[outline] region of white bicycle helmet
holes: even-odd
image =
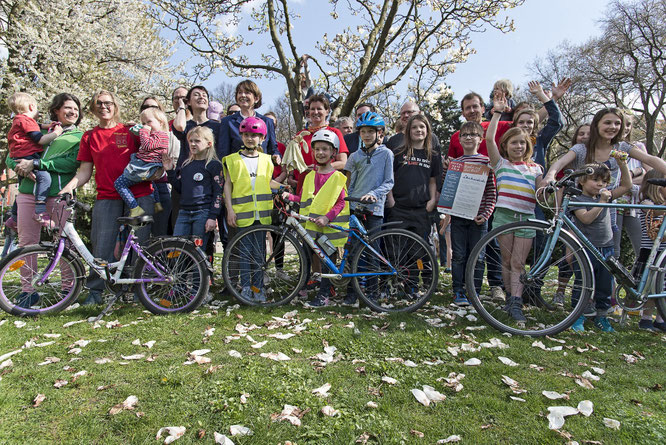
[[[314,134],[311,141],[311,145],[318,141],[323,141],[332,144],[336,152],[338,152],[340,144],[339,139],[336,133],[325,128],[317,131]]]

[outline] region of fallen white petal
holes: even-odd
[[[136,338],[138,339],[136,339],[130,343],[133,345],[138,346],[142,345],[141,344],[141,343],[140,339]]]
[[[1,356],[0,357],[0,362],[1,362],[21,352],[22,350],[23,349],[18,349],[5,354]]]
[[[209,349],[199,349],[201,350],[196,350],[188,353],[188,355],[195,357],[204,355],[212,351]]]
[[[597,367],[591,367],[591,368],[596,374],[601,375],[605,374],[605,370],[601,368]]]
[[[513,367],[518,366],[518,363],[517,363],[510,359],[506,357],[499,356],[498,359],[504,364],[508,366],[512,366]]]
[[[38,366],[43,366],[49,364],[56,363],[61,361],[61,359],[57,357],[46,357],[44,361],[38,364]]]
[[[67,328],[68,327],[73,326],[73,325],[85,322],[87,320],[76,320],[78,321],[73,321],[63,324],[63,327]]]
[[[109,358],[99,358],[101,359],[96,359],[95,362],[97,364],[104,364],[112,362],[113,361]]]
[[[284,334],[280,333],[274,333],[276,334],[272,334],[268,335],[268,337],[275,338],[281,340],[285,340],[295,336],[297,334],[289,333]]]
[[[214,436],[215,444],[222,445],[234,445],[234,442],[225,435],[217,432],[214,432]]]
[[[53,386],[56,388],[60,388],[65,386],[69,383],[68,382],[67,380],[57,379]]]
[[[50,333],[41,334],[45,337],[48,338],[57,338],[61,337],[61,334]]]
[[[172,443],[178,439],[183,436],[187,429],[183,426],[177,427],[163,427],[159,429],[155,439],[161,439],[164,432],[166,432],[167,435],[163,443],[168,444]]]
[[[584,400],[580,402],[579,403],[577,407],[578,411],[586,417],[589,417],[593,412],[593,403],[588,400]]]
[[[231,357],[240,358],[242,358],[242,356],[238,351],[234,350],[230,350],[228,353]]]
[[[481,361],[477,358],[471,358],[464,362],[464,365],[469,366],[477,366],[481,364]]]
[[[553,400],[560,399],[565,399],[568,397],[564,394],[561,394],[557,392],[553,391],[542,391],[542,394],[549,399]]]
[[[138,398],[132,394],[126,398],[122,403],[115,405],[110,409],[109,414],[111,415],[115,415],[125,410],[134,410],[138,402]]]
[[[277,352],[279,353],[261,353],[260,355],[261,357],[270,359],[276,361],[285,361],[292,360],[287,355],[281,352]]]
[[[16,328],[21,328],[25,326],[27,322],[18,320],[13,322]]]
[[[510,399],[515,400],[513,401],[526,402],[526,400],[525,399],[513,396],[510,396]]]
[[[243,436],[252,435],[253,433],[251,429],[243,426],[241,425],[231,425],[230,428],[230,433],[232,436]]]
[[[423,386],[423,391],[428,398],[432,402],[437,402],[442,401],[446,399],[446,396],[435,390],[432,386],[426,385]]]
[[[252,348],[257,349],[258,349],[262,347],[266,344],[267,344],[267,341],[261,341],[263,342],[258,342],[251,345]]]
[[[619,430],[621,425],[620,422],[614,419],[608,418],[603,418],[604,425],[609,428],[617,430]]]
[[[0,363],[0,369],[2,369],[13,366],[13,362],[11,358]]]
[[[142,345],[143,346],[149,349],[153,349],[152,348],[156,342],[157,341],[152,340],[147,342]]]
[[[410,360],[406,360],[404,363],[405,366],[414,368],[418,366],[417,364]]]
[[[414,396],[418,402],[427,407],[428,406],[430,405],[430,400],[427,396],[422,390],[416,389],[412,389],[411,392]]]
[[[582,377],[592,380],[597,381],[601,380],[600,379],[600,377],[594,374],[593,375],[590,371],[586,371],[581,374]]]
[[[33,407],[38,407],[46,398],[47,397],[43,394],[38,394],[33,401]]]
[[[325,405],[321,410],[322,414],[323,414],[330,417],[337,416],[340,414],[339,410],[337,410],[332,407],[328,405]]]
[[[366,407],[369,408],[375,409],[378,408],[378,404],[376,402],[370,401],[366,403]]]
[[[565,406],[556,406],[552,407],[548,407],[549,413],[547,417],[549,421],[549,429],[561,429],[565,422],[564,417],[578,414],[578,409],[573,407]]]
[[[451,435],[445,439],[441,439],[436,443],[439,444],[452,443],[462,441],[461,436],[457,435]]]
[[[73,348],[68,351],[68,354],[72,354],[77,355],[81,352],[82,352],[82,349],[80,348]]]
[[[328,392],[331,388],[331,384],[330,383],[326,383],[320,387],[312,390],[311,392],[316,395],[320,397],[328,397]]]
[[[397,380],[394,378],[387,376],[383,376],[380,380],[391,385],[397,384]]]
[[[145,358],[145,354],[133,354],[135,355],[124,356],[126,355],[121,355],[121,357],[125,360],[140,360],[144,358]]]

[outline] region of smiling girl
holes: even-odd
[[[531,160],[533,147],[531,136],[520,128],[511,128],[501,137],[499,150],[494,139],[500,117],[506,105],[506,99],[500,96],[495,99],[494,113],[486,134],[486,142],[491,166],[495,172],[498,194],[492,229],[513,222],[534,218],[536,203],[535,195],[536,183],[541,179],[543,168]],[[499,236],[500,251],[502,259],[502,273],[504,285],[508,294],[506,310],[513,319],[520,322],[526,321],[522,311],[522,297],[523,285],[520,281],[520,276],[524,271],[525,261],[535,235],[534,231],[525,230]]]

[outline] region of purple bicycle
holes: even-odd
[[[114,295],[98,318],[107,313],[118,298],[128,290],[133,290],[145,307],[154,314],[163,314],[192,311],[199,306],[208,293],[210,282],[210,274],[205,256],[191,240],[174,237],[164,237],[152,238],[146,247],[139,245],[134,230],[153,221],[151,216],[117,218],[119,222],[131,228],[120,259],[113,263],[94,258],[81,239],[74,226],[76,208],[89,212],[91,207],[68,195],[62,195],[60,201],[64,202],[63,211],[70,213],[63,227],[58,229],[54,242],[28,246],[15,250],[0,262],[0,308],[11,314],[21,316],[32,316],[61,311],[77,300],[86,279],[85,263],[105,280],[107,287]],[[132,251],[137,258],[133,267],[129,267],[128,259]]]

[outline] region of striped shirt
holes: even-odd
[[[497,184],[498,195],[496,207],[505,208],[516,212],[528,214],[533,214],[536,206],[535,191],[537,177],[543,174],[542,167],[538,164],[531,162],[521,162],[513,163],[502,157],[499,162],[494,167]]]
[[[648,230],[646,218],[646,210],[641,208],[638,212],[639,217],[641,226],[641,236],[640,249],[646,249],[651,250],[654,242],[648,235]],[[662,222],[664,215],[654,215],[652,219],[653,224],[659,224]],[[645,205],[655,205],[654,202],[648,199],[646,199],[639,203]],[[659,248],[660,252],[666,248],[666,244],[662,243]]]
[[[162,154],[167,152],[169,147],[169,135],[167,132],[159,131],[150,132],[148,129],[143,128],[139,130],[140,147],[137,154],[137,158],[145,162],[158,163],[162,164]]]
[[[495,207],[496,199],[496,195],[495,178],[492,169],[489,174],[479,208],[478,212],[478,216],[483,216],[487,221],[492,214]],[[472,155],[463,155],[453,160],[460,162],[467,163],[467,162],[485,165],[490,165],[489,157],[479,154]],[[446,169],[443,174],[443,178],[445,179]]]

